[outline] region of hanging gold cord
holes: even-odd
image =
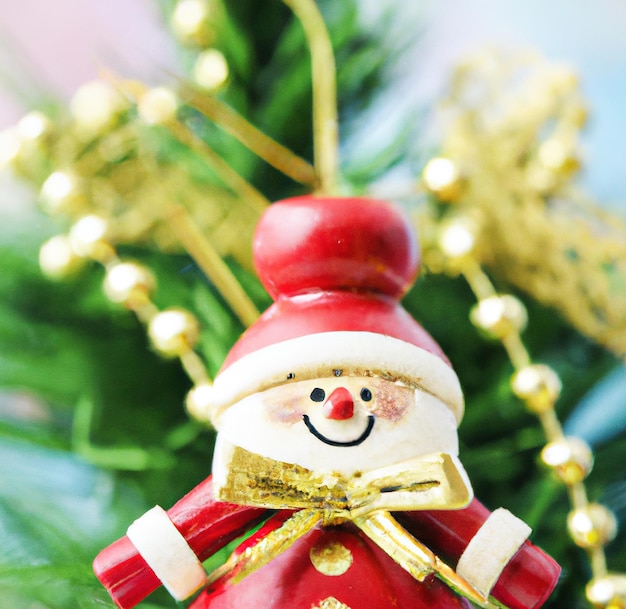
[[[336,190],[338,173],[338,133],[336,77],[336,68],[331,41],[321,14],[314,0],[282,0],[291,9],[302,25],[310,49],[312,70],[314,163],[319,181],[319,193],[331,193]]]
[[[231,307],[244,326],[251,326],[259,316],[259,311],[236,278],[213,246],[210,240],[206,239],[195,223],[187,210],[181,205],[173,205],[169,214],[169,218],[175,234],[186,250],[205,272]]]
[[[308,162],[274,140],[258,129],[232,108],[214,96],[202,93],[190,85],[183,83],[179,91],[185,102],[211,120],[220,128],[235,138],[255,154],[272,166],[297,182],[312,188],[317,188],[318,180],[314,167]]]

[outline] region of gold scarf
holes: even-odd
[[[461,509],[471,501],[473,494],[467,477],[459,461],[450,455],[439,453],[418,457],[389,466],[347,476],[337,473],[318,474],[298,465],[279,462],[234,446],[224,482],[217,487],[217,498],[226,502],[263,508],[297,510],[284,524],[241,553],[232,557],[208,577],[208,584],[224,577],[235,583],[269,562],[319,523],[325,526],[351,521],[400,565],[420,581],[433,573],[463,596],[482,607],[493,609],[499,606],[483,595],[398,524],[389,512],[440,509]]]

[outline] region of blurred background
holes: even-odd
[[[486,47],[535,48],[549,59],[571,65],[579,73],[584,94],[588,100],[592,119],[584,134],[586,165],[583,179],[595,197],[606,205],[620,206],[626,197],[626,176],[622,162],[626,149],[626,116],[623,110],[626,98],[626,6],[619,0],[600,0],[596,2],[557,0],[547,3],[536,0],[478,0],[470,4],[459,0],[424,1],[407,4],[393,0],[382,2],[363,0],[359,3],[365,23],[373,23],[382,10],[389,6],[407,16],[395,24],[405,35],[413,29],[413,47],[398,68],[398,79],[407,81],[404,90],[409,92],[403,103],[431,104],[440,95],[452,67],[463,55]],[[44,93],[67,101],[80,85],[96,77],[102,68],[112,69],[130,77],[136,76],[148,82],[158,82],[166,70],[176,70],[176,45],[163,22],[157,0],[58,0],[53,3],[25,0],[17,4],[3,0],[0,6],[0,75],[0,128],[5,128],[17,121]]]

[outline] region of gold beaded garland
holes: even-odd
[[[134,303],[141,299],[143,299],[154,291],[156,284],[153,274],[145,267],[139,264],[131,262],[121,262],[108,268],[106,274],[103,286],[105,294],[112,302],[121,303],[133,308]]]
[[[422,174],[422,181],[427,190],[436,196],[441,202],[452,202],[458,199],[462,193],[462,181],[460,173],[455,163],[448,158],[438,157],[430,160],[426,165]]]
[[[190,312],[180,308],[171,308],[155,315],[150,321],[148,327],[148,334],[156,350],[168,357],[177,357],[192,349],[199,336],[199,325],[197,319]]]
[[[532,364],[519,369],[513,376],[511,382],[512,391],[519,398],[524,401],[529,409],[533,412],[538,414],[551,410],[558,399],[562,389],[562,384],[560,379],[553,369],[543,364]]]
[[[51,213],[74,213],[85,207],[86,203],[86,196],[83,190],[80,179],[72,171],[66,170],[59,170],[52,173],[44,182],[41,188],[41,201],[46,210]]]
[[[51,278],[56,279],[66,278],[81,268],[84,263],[84,258],[78,255],[74,250],[68,236],[64,235],[58,235],[48,240],[41,246],[39,254],[39,264],[44,274]]]
[[[229,75],[229,68],[224,56],[218,49],[207,49],[199,54],[194,65],[193,72],[194,80],[203,88],[209,91],[215,91],[224,86],[228,79]]]
[[[474,251],[476,244],[476,227],[474,223],[467,218],[455,218],[444,223],[440,228],[438,243],[441,250],[445,255],[447,259],[448,266],[453,267],[457,267],[465,261]]]
[[[208,382],[196,384],[187,395],[185,403],[186,408],[190,416],[200,422],[206,423],[210,422],[209,411],[212,403],[213,393],[213,386]]]
[[[588,600],[598,609],[626,609],[626,576],[621,574],[612,574],[610,573],[604,576],[592,579],[586,587],[586,595]]]
[[[75,223],[70,230],[69,237],[72,249],[80,256],[97,260],[104,263],[114,255],[113,249],[107,239],[107,232],[108,228],[106,220],[101,217],[94,214],[90,214],[82,218]]]
[[[554,408],[563,387],[558,376],[550,367],[540,364],[533,364],[519,334],[526,324],[526,312],[522,305],[508,295],[497,295],[489,279],[482,270],[473,250],[473,244],[459,255],[454,247],[456,239],[441,239],[448,225],[444,224],[439,243],[441,252],[447,256],[446,264],[465,277],[478,300],[471,314],[473,323],[502,342],[516,371],[511,379],[511,387],[515,395],[524,401],[529,410],[538,416],[549,442],[544,448],[541,455],[543,462],[551,468],[568,489],[573,508],[567,519],[568,530],[575,543],[586,550],[589,556],[594,577],[587,589],[587,598],[599,609],[625,609],[624,576],[620,575],[606,579],[606,560],[603,547],[617,534],[617,520],[609,509],[599,503],[589,503],[583,481],[592,469],[593,457],[590,447],[581,439],[565,437]]]
[[[582,482],[590,472],[593,466],[593,455],[591,449],[588,444],[579,438],[573,437],[565,437],[553,441],[547,444],[542,451],[541,456],[543,462],[555,471],[555,472],[564,483],[570,485]]]
[[[211,18],[212,14],[212,8],[208,0],[179,0],[176,5],[173,12],[171,22],[173,31],[180,41],[184,43],[205,47],[212,43],[215,37],[215,33]]]
[[[617,532],[617,522],[615,516],[609,509],[602,505],[597,503],[589,503],[583,507],[572,510],[569,514],[567,520],[568,531],[574,542],[579,546],[586,549],[600,548],[613,539]]]
[[[471,309],[470,318],[473,324],[494,338],[504,338],[514,332],[520,332],[525,329],[527,322],[527,314],[524,306],[519,299],[510,294],[492,296],[481,300]]]

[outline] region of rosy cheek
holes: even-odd
[[[302,416],[305,412],[302,402],[301,396],[294,395],[292,396],[287,395],[285,396],[267,397],[263,399],[263,405],[267,414],[268,419],[272,422],[287,424],[293,424],[302,420]]]
[[[372,412],[377,417],[389,420],[395,422],[401,420],[414,402],[413,391],[405,387],[390,385],[386,386],[377,388],[376,395],[376,404],[375,408]]]

